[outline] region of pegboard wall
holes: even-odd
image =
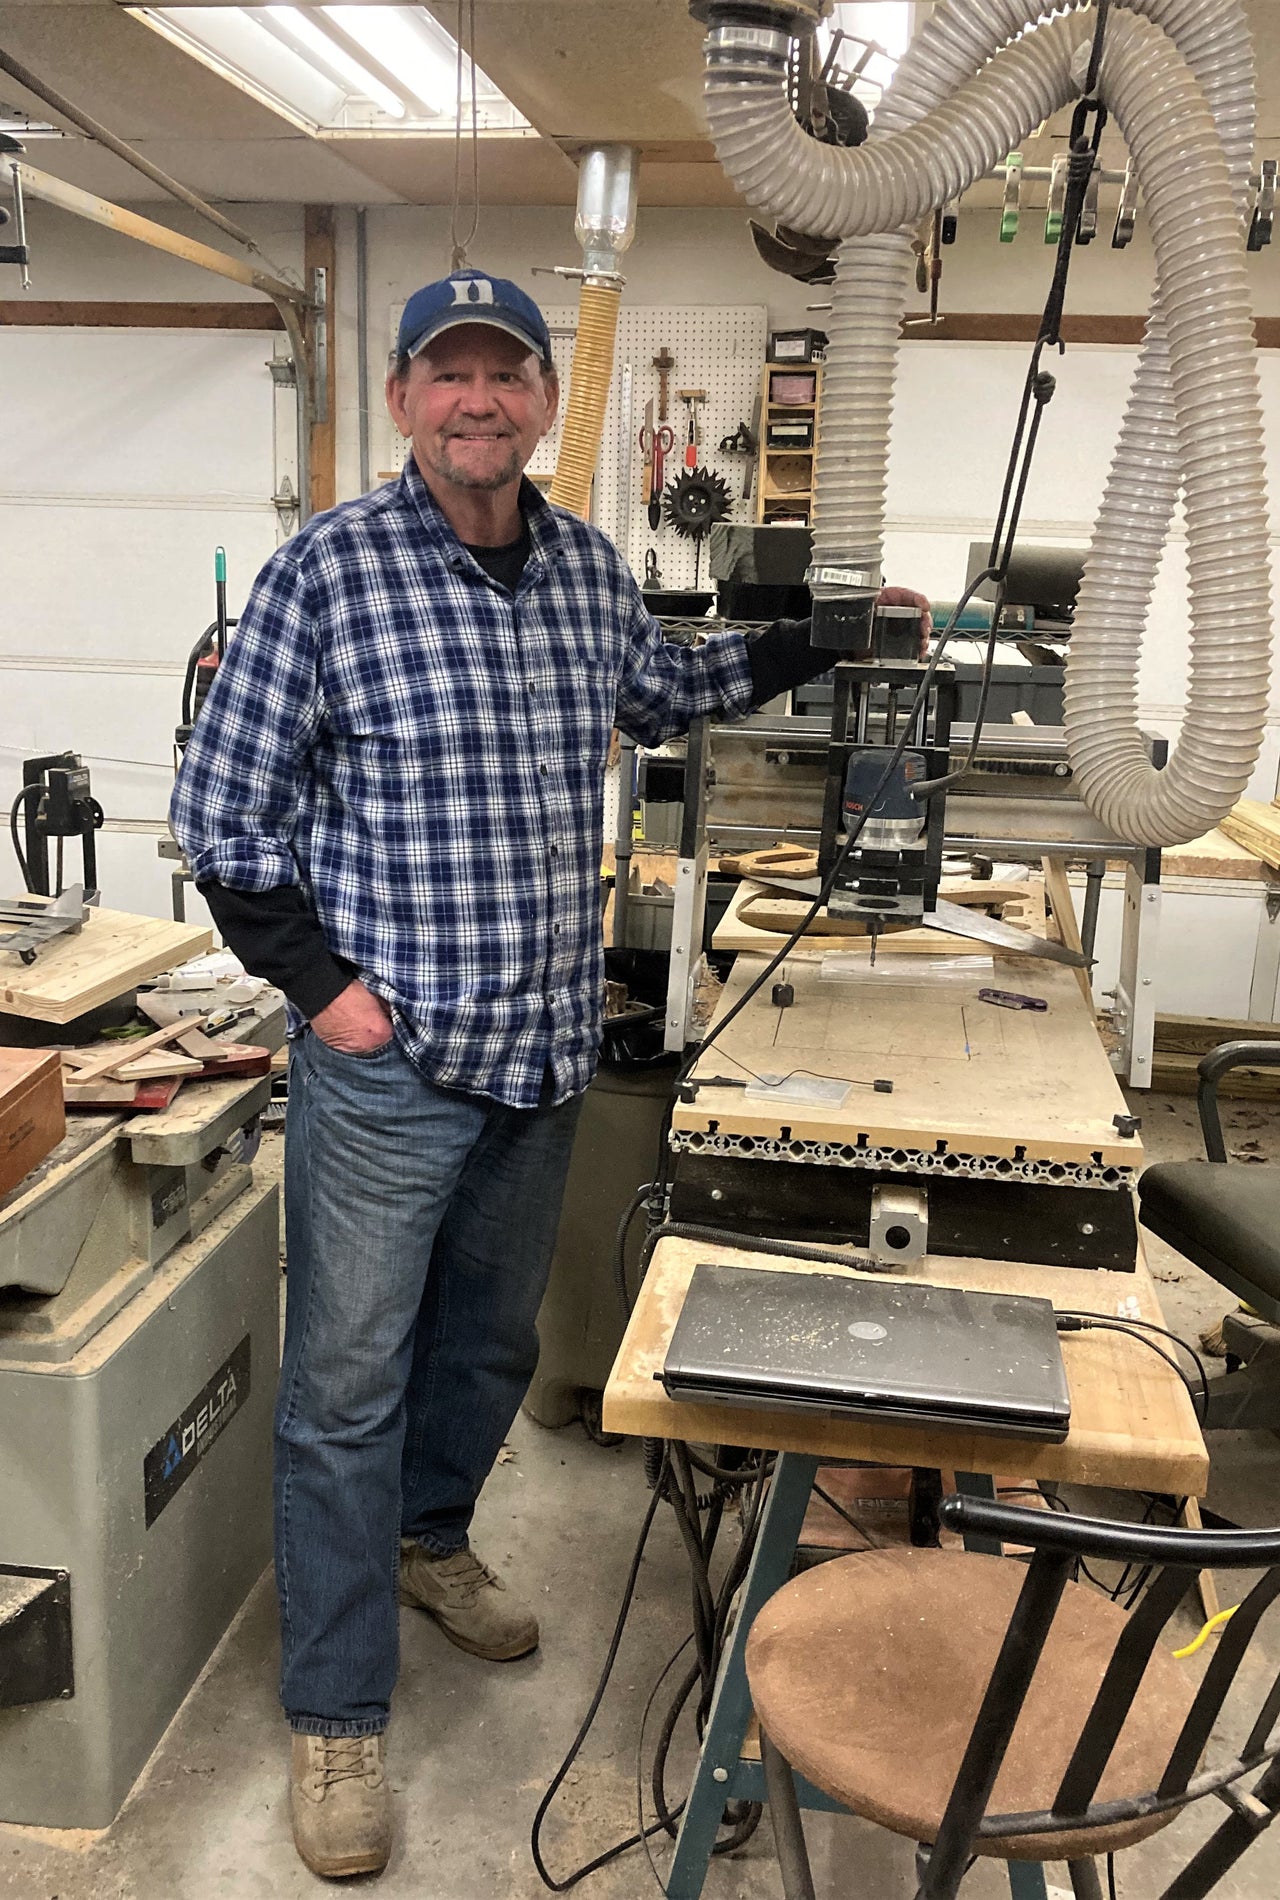
[[[622,549],[637,579],[644,579],[646,551],[654,548],[664,588],[692,588],[695,583],[695,544],[664,523],[652,532],[640,499],[644,457],[638,444],[646,402],[653,397],[656,418],[659,378],[651,363],[664,347],[676,360],[670,375],[669,423],[676,441],[666,463],[668,482],[682,470],[688,412],[674,393],[681,388],[705,388],[707,400],[700,408],[698,463],[724,477],[733,503],[728,520],[747,523],[754,519],[754,501],[742,497],[747,465],[742,454],[721,454],[718,443],[754,419],[766,349],[766,306],[627,306],[625,295],[619,321],[615,363],[594,490],[592,519]],[[577,305],[543,305],[562,386],[562,407],[568,392]],[[561,427],[560,420],[528,465],[530,477],[545,482],[555,470]],[[382,467],[399,469],[407,446],[388,418],[388,456]],[[698,565],[698,585],[708,585],[708,549],[704,540]],[[403,304],[390,310],[390,336],[394,340]]]

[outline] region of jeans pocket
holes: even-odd
[[[340,1050],[329,1044],[308,1025],[313,1044],[330,1056],[341,1062],[354,1062],[362,1064],[375,1063],[393,1052],[397,1047],[397,1040],[394,1033],[383,1043],[370,1050],[361,1052],[351,1052]]]

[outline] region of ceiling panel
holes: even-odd
[[[452,202],[455,145],[451,134],[415,136],[408,134],[366,135],[343,133],[324,135],[323,143],[330,151],[341,153],[350,170],[378,183],[389,196],[428,206]],[[577,168],[555,144],[535,134],[488,133],[478,141],[481,203],[521,205],[573,205],[577,196]],[[463,182],[464,196],[469,192],[469,159],[464,159]]]
[[[701,105],[704,29],[691,19],[686,0],[476,0],[476,57],[479,65],[533,124],[553,138],[640,144],[647,140],[700,140],[706,137]],[[448,30],[456,29],[458,8],[447,0],[435,0],[430,9]]]

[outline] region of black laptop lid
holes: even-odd
[[[1024,1427],[1062,1437],[1070,1418],[1070,1403],[1052,1305],[1040,1298],[975,1292],[920,1283],[701,1264],[696,1266],[668,1351],[662,1380],[673,1396],[716,1398],[760,1405],[771,1402],[973,1422],[974,1427]]]

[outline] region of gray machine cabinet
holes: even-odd
[[[46,1365],[0,1360],[0,1557],[7,1564],[69,1572],[74,1683],[70,1697],[0,1710],[0,1821],[57,1827],[99,1828],[109,1824],[184,1697],[271,1555],[271,1419],[278,1364],[278,1189],[254,1185],[167,1259],[144,1289],[66,1363]]]

